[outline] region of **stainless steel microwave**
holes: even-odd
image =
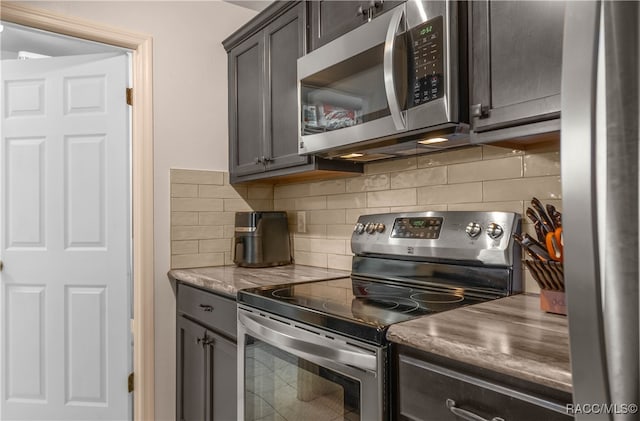
[[[299,110],[299,155],[313,154],[329,158],[366,162],[375,160],[421,153],[468,143],[467,30],[465,2],[452,1],[410,1],[404,3],[299,59],[297,63]]]

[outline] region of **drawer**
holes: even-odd
[[[398,392],[398,402],[399,420],[447,421],[458,421],[462,419],[491,420],[498,417],[506,421],[568,421],[574,418],[566,414],[565,405],[539,398],[499,385],[403,355],[399,355]]]
[[[231,299],[222,297],[216,294],[178,283],[177,298],[177,304],[178,312],[184,314],[197,321],[217,331],[235,339],[237,335],[236,329],[237,325],[237,310],[236,301]]]

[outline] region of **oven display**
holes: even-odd
[[[408,33],[410,45],[409,63],[410,89],[409,107],[417,106],[444,96],[444,82],[443,77],[444,71],[443,48],[443,17],[439,16],[411,29]]]
[[[393,238],[433,239],[438,239],[441,229],[443,221],[443,217],[418,217],[414,218],[399,218],[395,219],[391,236]]]

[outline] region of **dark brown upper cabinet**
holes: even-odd
[[[525,137],[559,130],[563,27],[565,3],[558,1],[473,1],[468,3],[470,8],[471,64],[471,116],[474,141],[480,143],[516,137]]]

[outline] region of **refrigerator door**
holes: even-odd
[[[639,367],[638,254],[638,2],[567,2],[563,54],[562,95],[562,135],[561,142],[565,248],[565,279],[567,294],[575,409],[577,420],[638,420],[638,413],[630,414],[628,404],[638,404]],[[580,405],[602,405],[594,411],[580,411]]]

